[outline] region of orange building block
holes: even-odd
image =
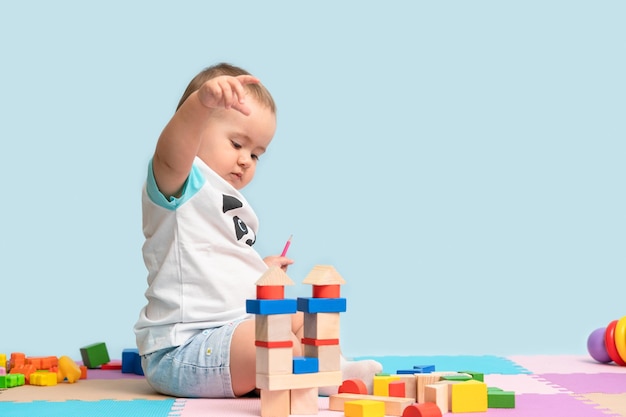
[[[23,364],[21,365],[15,366],[11,368],[10,373],[11,374],[23,374],[25,379],[25,384],[30,384],[30,375],[38,370],[33,365],[29,365]]]
[[[14,352],[12,353],[11,354],[9,364],[10,364],[10,368],[13,368],[15,366],[25,365],[25,354],[20,352]]]

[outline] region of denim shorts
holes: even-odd
[[[181,346],[163,349],[153,352],[142,357],[142,365],[147,382],[158,392],[175,397],[188,398],[235,398],[232,386],[230,368],[230,349],[232,337],[235,329],[241,321],[235,321],[219,327],[205,330],[192,337]]]

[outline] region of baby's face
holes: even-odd
[[[251,110],[250,115],[246,116],[234,109],[218,110],[210,119],[204,132],[198,155],[203,161],[221,177],[238,190],[243,188],[253,179],[259,157],[266,151],[274,135],[276,128],[276,118],[274,113],[267,107],[258,103],[255,99],[248,95],[245,102]]]

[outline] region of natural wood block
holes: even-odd
[[[292,340],[291,314],[276,314],[272,315],[255,315],[255,340],[268,342],[275,341],[279,341]]]
[[[320,372],[340,371],[340,363],[341,351],[339,345],[324,345],[320,346],[308,345],[304,345],[304,356],[318,358]]]
[[[437,384],[427,385],[424,390],[424,398],[425,402],[435,403],[439,408],[442,414],[449,413],[449,397],[448,390],[449,384],[443,383],[435,383]]]
[[[318,400],[319,390],[316,386],[311,388],[293,389],[291,391],[291,414],[296,415],[317,415],[319,412],[319,407]]]
[[[261,417],[288,417],[290,414],[290,394],[289,390],[279,390],[275,391],[261,390],[260,396],[261,404]]]
[[[340,313],[304,313],[304,338],[319,339],[340,339]]]
[[[256,386],[261,389],[268,390],[298,389],[305,388],[333,386],[339,386],[342,382],[342,375],[341,371],[336,371],[332,372],[323,372],[303,374],[266,374],[256,373]]]
[[[288,374],[292,373],[293,365],[293,349],[289,347],[287,348],[270,348],[256,347],[256,372],[264,374]]]
[[[414,374],[409,375],[405,374],[397,375],[399,378],[399,380],[405,383],[405,393],[404,397],[409,397],[415,400],[417,399],[417,386],[416,379]]]

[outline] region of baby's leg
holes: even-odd
[[[233,334],[231,342],[230,353],[230,368],[232,388],[235,396],[242,396],[254,390],[256,385],[256,358],[255,335],[255,320],[245,320],[238,325]]]
[[[231,360],[230,367],[232,388],[235,396],[241,396],[249,393],[256,389],[256,365],[255,324],[255,320],[245,320],[238,325],[233,334],[230,351],[231,355]],[[301,340],[303,328],[303,314],[294,314],[292,320],[292,330],[299,333],[299,336],[295,334],[291,335],[294,356],[302,356],[302,351]]]

